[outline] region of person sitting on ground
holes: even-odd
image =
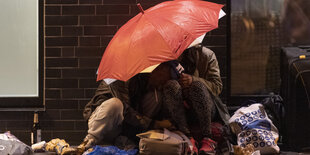
[[[102,81],[96,91],[93,97],[85,107],[83,114],[84,118],[88,121],[88,133],[81,144],[78,147],[79,152],[83,152],[89,148],[103,141],[106,142],[113,142],[117,136],[121,134],[129,137],[133,137],[133,140],[137,140],[136,134],[144,132],[149,129],[168,128],[172,127],[171,123],[164,114],[169,112],[167,109],[165,113],[162,107],[163,107],[161,93],[162,86],[160,86],[170,79],[170,69],[168,64],[164,63],[160,65],[150,74],[145,73],[137,75],[127,82],[117,81],[109,85]]]
[[[164,96],[163,97],[164,102],[167,106],[172,118],[179,130],[189,137],[194,147],[194,152],[198,154],[198,149],[196,146],[196,142],[191,133],[186,116],[188,106],[192,109],[197,116],[199,121],[200,127],[202,130],[203,137],[199,153],[203,153],[207,154],[216,152],[215,151],[216,142],[210,139],[211,135],[211,117],[214,112],[216,107],[219,114],[224,122],[227,123],[229,118],[227,108],[218,97],[222,89],[222,83],[220,75],[220,71],[216,57],[213,51],[199,44],[186,50],[178,59],[185,70],[180,75],[179,80],[170,80],[164,85],[163,92]],[[184,70],[179,65],[174,65],[179,67],[175,70],[180,71]],[[186,103],[183,103],[185,99]]]

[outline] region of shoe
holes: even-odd
[[[189,147],[188,149],[188,153],[191,155],[195,155],[193,154],[198,155],[198,151],[197,144],[198,144],[194,138],[192,136],[190,139],[191,145],[192,143],[193,148],[191,151]]]
[[[199,151],[199,155],[214,155],[216,151],[215,149],[217,144],[217,143],[209,138],[203,138],[201,142],[201,147]]]

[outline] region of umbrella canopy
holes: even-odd
[[[138,73],[139,73],[148,67],[170,60],[177,59],[188,46],[198,37],[218,27],[219,12],[224,5],[198,0],[176,0],[161,3],[145,11],[140,7],[141,12],[130,20],[119,29],[110,42],[104,53],[98,69],[97,81],[104,79],[107,81],[110,79],[116,79],[126,81]]]

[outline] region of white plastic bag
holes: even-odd
[[[3,155],[32,155],[33,153],[33,152],[30,146],[27,145],[22,142],[9,132],[4,132],[6,133],[0,134],[0,154]]]
[[[231,118],[230,117],[229,123],[231,127],[233,132],[237,135],[238,145],[244,147],[249,144],[253,145],[255,150],[260,150],[261,154],[275,153],[279,153],[280,149],[277,145],[277,143],[279,136],[277,129],[267,115],[262,104],[253,104],[248,107],[243,107],[237,110]]]

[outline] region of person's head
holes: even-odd
[[[169,80],[171,79],[171,66],[167,63],[162,63],[154,69],[151,73],[149,78],[149,82],[150,86],[155,87],[157,87],[164,84]]]

